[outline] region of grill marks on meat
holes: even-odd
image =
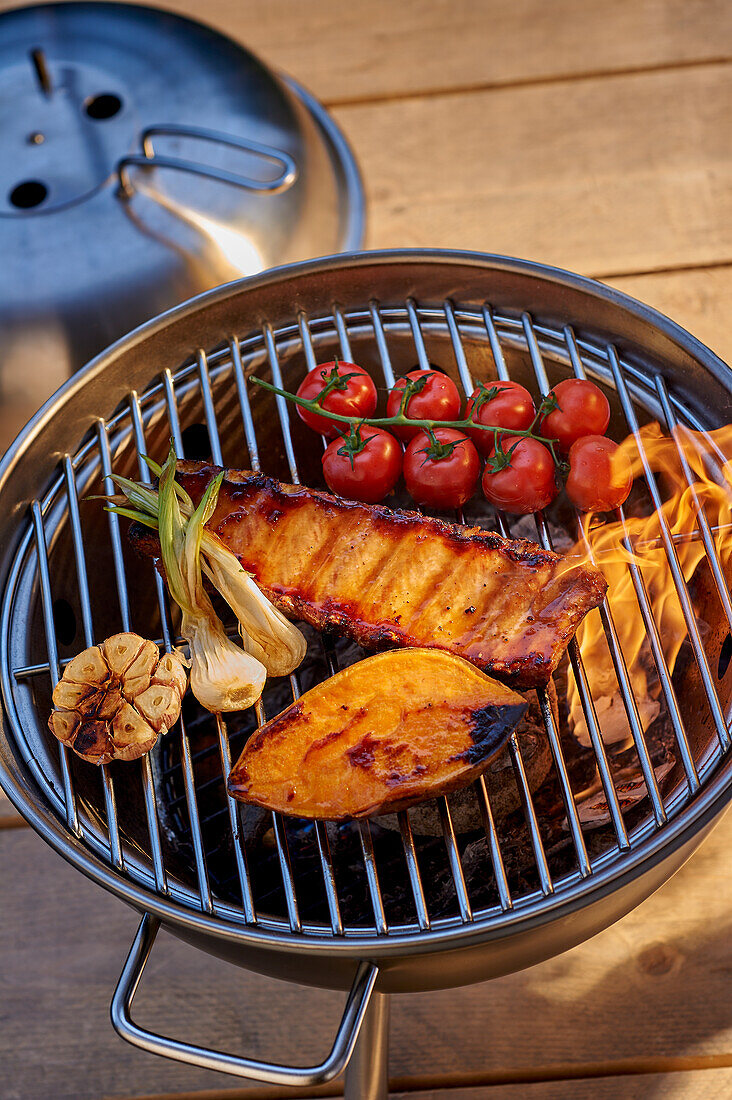
[[[580,566],[567,570],[560,557],[524,540],[507,540],[494,533],[449,523],[416,513],[345,501],[326,492],[281,483],[264,475],[227,470],[210,526],[236,555],[271,600],[290,618],[305,620],[321,630],[330,629],[372,649],[389,646],[432,647],[450,651],[520,691],[546,684],[583,616],[602,601],[607,585],[598,569]],[[201,463],[180,462],[179,479],[196,502],[220,468]]]

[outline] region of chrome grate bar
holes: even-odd
[[[352,352],[347,329],[347,323],[339,306],[335,302],[332,306],[332,312],[335,323],[341,350],[342,357],[348,362],[352,362]]]
[[[467,892],[463,870],[455,834],[451,813],[447,799],[443,797],[438,800],[438,808],[452,876],[455,886],[461,920],[465,923],[472,921],[473,917],[471,905]]]
[[[315,830],[332,931],[336,933],[343,930],[329,846],[323,826]],[[291,928],[295,920],[299,931],[300,926],[285,829],[279,815],[273,814],[278,854],[285,887],[286,900]],[[292,480],[296,484],[300,483],[293,443],[287,401],[277,394],[276,399],[279,419]],[[273,380],[276,385],[283,389],[282,377],[275,340],[271,327],[267,323],[263,330]],[[307,364],[315,359],[307,315],[302,310],[298,316],[298,324]],[[291,675],[290,680],[294,700],[299,697],[299,686],[295,677]],[[261,710],[257,710],[257,723],[261,725]],[[247,435],[247,442],[252,455],[252,448]],[[252,424],[252,438],[254,433]]]
[[[485,302],[482,307],[482,317],[489,339],[492,355],[496,369],[498,378],[505,381],[510,379],[509,373],[506,366],[501,343],[496,328],[491,307]]]
[[[238,338],[232,338],[229,345],[239,404],[249,455],[250,468],[255,471],[260,470],[260,464],[257,441],[253,422],[246,381],[242,365],[240,346]]]
[[[666,519],[662,511],[663,501],[641,437],[638,423],[616,349],[608,344],[607,354],[624,414],[630,430],[635,438],[647,486],[657,513],[661,535],[690,640],[705,689],[715,727],[722,749],[726,751],[730,744],[730,736],[706,655],[686,583]]]
[[[359,840],[366,874],[371,903],[374,914],[375,926],[377,934],[382,935],[387,934],[389,929],[385,914],[374,853],[372,835],[368,820],[360,819],[358,823]]]
[[[276,845],[286,903],[290,928],[294,932],[300,932],[302,928],[298,908],[286,831],[280,813],[272,812],[273,829]],[[261,698],[254,704],[258,728],[266,722],[266,718]]]
[[[66,454],[63,461],[64,476],[71,528],[84,637],[86,649],[94,645],[94,636],[90,597],[76,482],[71,456]],[[117,869],[123,870],[124,866],[119,833],[119,827],[113,782],[107,764],[102,764],[101,769],[111,859]]]
[[[443,836],[462,920],[467,921],[472,920],[472,911],[465,885],[464,876],[447,799],[442,795],[437,801]],[[431,369],[426,356],[416,303],[410,299],[410,324],[418,355],[420,369]],[[393,373],[386,341],[378,312],[372,312],[372,320],[376,331],[378,317],[378,327],[382,333],[382,340],[377,342],[380,354],[382,369],[387,387],[393,385]],[[406,842],[404,846],[410,874],[410,883],[412,874]],[[419,912],[418,894],[413,890],[416,904]],[[417,887],[421,891],[421,881]]]
[[[306,362],[306,369],[308,373],[317,366],[317,362],[313,346],[312,337],[310,331],[308,317],[305,311],[301,310],[298,314],[298,325],[301,341]]]
[[[244,429],[245,439],[249,455],[249,464],[252,471],[260,472],[261,466],[258,448],[258,444],[254,428],[247,383],[241,368],[241,361],[239,349],[239,342],[235,341],[231,346],[237,348],[232,358],[239,361],[239,369],[236,377],[242,381],[237,381],[237,389]]]
[[[391,390],[395,383],[395,377],[387,344],[378,301],[373,298],[368,304],[381,365],[387,389]]]
[[[217,734],[224,789],[232,837],[235,861],[240,889],[244,919],[247,924],[256,924],[256,918],[245,850],[240,828],[237,803],[229,794],[227,785],[231,767],[231,759],[227,731],[222,718],[219,714],[216,718]],[[165,384],[165,403],[168,420],[177,455],[184,459],[185,454],[176,399],[173,387]],[[198,875],[201,883],[200,870],[204,870],[206,887],[206,901],[210,893],[200,823],[195,796],[195,778],[192,791],[196,808],[195,828],[191,819]],[[184,769],[184,779],[187,804],[190,798],[188,781],[186,774],[190,765],[193,777],[190,747],[181,717],[181,756]],[[232,363],[238,352],[238,341],[234,353],[232,341]],[[201,868],[199,869],[199,847],[202,855]],[[163,613],[161,605],[161,618]]]
[[[523,761],[516,735],[512,734],[509,743],[516,781],[528,826],[533,850],[543,894],[547,896],[553,892],[554,888],[549,869],[537,818]]]
[[[174,388],[172,373],[168,367],[163,371],[161,378],[163,385],[165,405],[172,438],[176,453],[182,458],[184,453],[180,426],[180,422]]]
[[[694,793],[699,787],[698,775],[681,717],[668,666],[663,652],[660,636],[642,575],[638,567],[631,563],[628,567],[662,687],[664,697],[686,775],[689,792]],[[623,676],[629,682],[627,665],[621,648],[617,630],[608,599],[605,598],[599,610],[617,677]],[[563,334],[575,376],[582,379],[587,377],[584,365],[572,326],[564,326]],[[593,554],[578,513],[576,513],[578,531],[591,561],[596,564]],[[626,530],[625,546],[629,553],[633,553]],[[617,511],[620,518],[624,524],[624,515],[622,508]]]
[[[53,602],[50,578],[48,555],[41,507],[38,500],[34,500],[31,507],[32,522],[34,531],[42,605],[46,645],[49,661],[49,668],[52,690],[59,681],[58,671],[59,665],[53,611]],[[82,835],[79,823],[74,790],[71,777],[67,746],[58,741],[66,819],[69,828],[78,836]]]
[[[141,764],[143,791],[154,876],[157,889],[164,894],[168,893],[167,878],[162,851],[156,798],[149,754],[142,757]],[[129,631],[131,622],[127,584],[119,525],[119,518],[115,512],[107,512],[115,569],[115,577],[123,631]],[[112,469],[110,446],[105,423],[100,419],[97,423],[97,437],[103,477],[105,494],[114,495],[116,489],[111,477]]]
[[[341,934],[343,929],[336,887],[329,842],[325,826],[322,821],[314,821],[319,856],[332,930],[334,934]],[[297,701],[302,693],[297,672],[289,676],[293,701]]]
[[[696,793],[700,786],[698,773],[684,727],[670,673],[664,654],[659,630],[653,614],[647,589],[641,572],[637,565],[631,562],[629,568],[640,610],[648,636],[680,755],[687,779],[687,783],[690,794]],[[627,532],[622,542],[629,553],[633,553],[630,537],[625,526],[625,517],[622,507],[617,512]],[[611,629],[616,630],[610,616]]]
[[[502,910],[506,911],[512,908],[513,904],[507,879],[502,855],[484,776],[481,775],[475,784],[485,833],[488,841],[495,878]]]
[[[367,820],[358,822],[359,841],[366,874],[369,893],[374,919],[374,927],[378,934],[386,934],[388,930],[373,849],[373,843],[369,824]],[[330,640],[324,639],[321,634],[321,644],[330,676],[335,675],[339,669],[336,655]]]
[[[186,800],[193,843],[199,896],[202,912],[212,912],[213,908],[202,838],[191,755],[182,713],[176,723],[180,735],[181,755]],[[138,469],[142,483],[148,485],[152,483],[150,471],[142,456],[147,454],[147,445],[141,408],[137,393],[132,391],[129,398],[135,444],[138,457]],[[169,624],[169,615],[163,581],[157,569],[153,563],[153,572],[165,651],[169,652],[173,649]],[[178,454],[183,457],[182,449]]]
[[[238,804],[228,792],[228,783],[231,770],[231,755],[227,730],[222,715],[215,715],[222,771],[222,775],[233,841],[238,880],[240,885],[244,917],[246,924],[256,924],[257,920],[247,863],[246,851],[241,831]]]
[[[604,745],[600,733],[592,698],[576,640],[572,639],[568,649],[569,658],[597,762],[598,770],[620,850],[628,848],[629,842]],[[589,863],[578,813],[561,747],[550,706],[544,712],[544,705],[540,697],[541,710],[550,720],[549,725],[545,722],[559,776],[573,840],[578,831],[582,838],[581,845],[577,852],[580,869]],[[548,393],[549,387],[548,378],[529,315],[524,313],[520,319],[535,376],[542,394]],[[544,540],[545,549],[552,549],[547,526],[543,516],[539,515],[535,517],[539,538]],[[484,317],[492,348],[494,341],[500,345],[490,309],[486,320],[486,310],[484,306]],[[503,355],[496,363],[499,379],[508,380],[509,376]],[[554,751],[556,745],[558,756]]]
[[[414,839],[409,816],[407,811],[400,811],[398,815],[399,826],[406,859],[411,888],[416,910],[418,924],[421,930],[426,930],[430,928],[430,921],[416,854]]]
[[[427,355],[425,344],[419,321],[416,303],[412,298],[408,298],[406,302],[407,313],[418,358],[418,365],[420,369],[425,370],[429,369],[430,365],[429,359]]]
[[[606,634],[619,688],[657,823],[661,826],[666,817],[644,736],[637,705],[617,635]],[[595,707],[578,641],[573,637],[568,650],[576,685],[589,731],[591,714],[594,719],[599,743],[602,739],[597,726]],[[549,392],[550,386],[543,359],[536,336],[531,316],[524,311],[521,320],[534,373],[542,396]],[[609,808],[612,800],[615,804],[611,812],[615,821],[621,819],[621,812],[614,784],[608,767],[607,773],[608,785],[601,770],[600,775]],[[551,551],[553,547],[547,524],[543,517],[537,517],[537,530],[543,546]],[[615,831],[621,848],[627,841],[627,834],[623,823],[622,832]],[[575,516],[579,524],[579,516],[575,509]],[[603,756],[607,762],[603,741]]]
[[[514,773],[531,838],[532,845],[543,892],[547,894],[552,893],[553,887],[531,792],[517,735],[513,733],[509,739],[509,743],[514,769]],[[453,305],[448,299],[443,305],[453,351],[460,379],[466,396],[470,395],[475,387],[467,361]],[[495,510],[499,530],[503,537],[510,538],[511,534],[505,515],[501,511]],[[508,374],[502,353],[495,365],[499,379],[508,381]],[[485,793],[487,799],[487,787]]]
[[[197,361],[204,411],[204,415],[208,432],[212,458],[215,464],[219,466],[224,466],[220,439],[212,392],[207,356],[204,350],[200,349],[197,353]]]
[[[275,395],[276,405],[281,426],[285,450],[291,477],[294,484],[299,484],[299,474],[292,439],[287,400],[279,395]],[[270,324],[266,323],[263,327],[263,332],[274,385],[284,389],[274,335]]]
[[[654,380],[657,393],[660,399],[667,427],[673,438],[686,481],[692,493],[696,510],[696,519],[717,590],[730,630],[732,632],[732,597],[724,575],[724,571],[708,519],[696,492],[694,476],[678,435],[683,431],[673,411],[665,382],[660,375],[656,375]]]
[[[331,928],[334,935],[342,935],[344,930],[340,909],[329,841],[325,824],[321,821],[315,821],[315,831],[317,844],[325,888]]]

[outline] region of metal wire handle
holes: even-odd
[[[141,139],[142,153],[128,155],[120,159],[117,166],[119,196],[128,199],[135,193],[128,169],[133,166],[149,168],[165,168],[192,173],[252,190],[268,193],[279,193],[288,189],[298,177],[298,167],[293,158],[283,150],[246,139],[200,127],[169,124],[162,124],[149,127],[143,131]],[[196,138],[200,140],[218,143],[250,153],[269,161],[277,162],[281,167],[279,174],[271,180],[263,181],[197,162],[156,154],[152,142],[153,135]]]
[[[139,1026],[130,1018],[131,1007],[160,926],[159,919],[146,913],[140,924],[112,999],[111,1016],[113,1027],[122,1038],[145,1051],[204,1068],[270,1084],[303,1087],[325,1083],[335,1078],[345,1069],[352,1055],[374,987],[378,973],[378,966],[364,962],[358,967],[330,1053],[324,1061],[312,1067],[291,1067],[253,1060],[197,1046],[154,1033]]]

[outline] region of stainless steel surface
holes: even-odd
[[[134,187],[128,170],[132,167],[152,169],[161,167],[200,175],[211,179],[245,188],[253,192],[278,193],[290,188],[297,179],[298,170],[294,159],[282,150],[227,134],[199,127],[166,124],[148,127],[141,136],[142,153],[124,156],[118,161],[117,168],[120,194],[125,198],[131,198],[134,193]],[[156,154],[152,142],[154,136],[195,139],[202,142],[210,142],[240,150],[263,162],[265,168],[269,168],[270,176],[263,179],[231,172],[197,161],[186,161]],[[279,165],[280,170],[272,175],[272,165]]]
[[[521,874],[517,874],[515,845],[482,780],[473,789],[485,831],[480,843],[460,833],[452,796],[436,805],[439,836],[428,843],[409,810],[393,821],[387,866],[382,825],[364,821],[348,835],[321,824],[303,839],[296,822],[272,815],[266,823],[274,886],[263,891],[265,851],[246,812],[224,794],[232,748],[242,742],[239,720],[194,714],[143,764],[101,773],[71,758],[45,731],[49,694],[64,660],[88,641],[129,625],[171,645],[172,622],[156,572],[130,559],[117,517],[78,503],[115,469],[146,477],[142,452],[161,457],[171,435],[181,455],[204,430],[213,460],[308,483],[320,476],[319,445],[288,407],[250,384],[248,375],[268,372],[291,388],[313,362],[339,354],[383,373],[384,384],[416,365],[438,360],[467,390],[475,377],[519,377],[543,390],[559,377],[588,374],[602,384],[614,402],[615,431],[632,430],[651,416],[678,430],[714,428],[730,420],[730,370],[669,320],[614,291],[565,272],[499,257],[432,252],[390,252],[328,259],[277,270],[209,293],[148,324],[89,364],[33,420],[0,465],[0,514],[6,517],[1,562],[0,668],[4,706],[0,754],[0,780],[15,804],[46,840],[81,870],[189,942],[252,969],[310,983],[348,989],[360,962],[379,965],[378,993],[468,983],[528,965],[577,943],[628,911],[682,865],[729,800],[732,669],[717,667],[730,626],[716,585],[728,586],[720,568],[710,588],[704,656],[694,644],[697,610],[685,582],[691,662],[680,689],[665,666],[653,605],[640,573],[630,575],[656,663],[679,764],[671,784],[657,788],[618,632],[608,606],[600,612],[617,680],[630,720],[638,765],[649,778],[650,799],[635,816],[619,797],[581,656],[575,643],[568,652],[610,814],[600,847],[578,813],[567,745],[545,694],[539,698],[567,828],[561,852],[545,844],[546,824],[517,738],[509,750],[522,815]],[[55,616],[59,598],[77,610],[79,637],[58,643]],[[340,653],[326,639],[317,676],[336,669]],[[435,911],[435,859],[448,890]],[[537,537],[548,545],[552,527],[539,515]],[[667,567],[672,575],[673,540],[664,540]],[[294,676],[286,687],[288,701],[302,689]],[[212,835],[227,840],[224,855],[212,848]],[[494,522],[507,533],[513,524],[498,514]]]
[[[340,1074],[349,1063],[362,1026],[365,1022],[378,971],[377,967],[364,963],[357,970],[330,1053],[321,1063],[311,1067],[289,1067],[209,1050],[156,1034],[135,1024],[131,1017],[132,1004],[156,938],[160,922],[148,914],[143,917],[110,1006],[112,1022],[120,1036],[143,1050],[201,1067],[228,1073],[241,1078],[261,1081],[268,1084],[305,1087],[326,1083]],[[386,1023],[383,1006],[384,998],[378,996],[378,1022]],[[376,1038],[373,1031],[376,1021],[373,1016],[369,1021],[369,1041]],[[368,1100],[366,1094],[358,1092],[352,1095]]]
[[[365,1014],[358,1039],[346,1071],[344,1095],[344,1100],[388,1100],[388,1064],[390,997],[378,993],[373,993]]]
[[[346,142],[323,107],[295,83],[270,71],[243,47],[199,23],[157,9],[125,4],[72,2],[23,8],[0,13],[0,239],[4,256],[13,258],[0,274],[0,399],[38,406],[74,370],[131,328],[201,290],[281,263],[360,247],[364,229],[364,202],[358,171]]]

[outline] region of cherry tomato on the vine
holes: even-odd
[[[575,505],[582,511],[608,511],[620,506],[628,497],[633,484],[632,469],[629,459],[612,440],[600,435],[590,435],[575,441],[569,452],[570,471],[566,483],[567,494]]]
[[[408,443],[404,456],[404,476],[407,489],[416,503],[440,509],[461,508],[471,496],[477,483],[480,471],[480,459],[472,442],[461,432],[455,429],[435,427],[431,433],[421,431]]]
[[[367,503],[378,503],[392,490],[400,475],[402,468],[402,448],[398,441],[386,431],[377,427],[357,426],[344,438],[334,439],[327,447],[322,457],[322,465],[326,483],[332,491],[342,496]]]
[[[528,430],[535,418],[536,411],[531,394],[526,388],[516,382],[499,380],[494,383],[485,384],[481,383],[473,392],[468,402],[466,413],[467,418],[474,419],[476,423],[500,427],[510,430]],[[476,429],[470,431],[470,436],[481,454],[488,456],[494,448],[495,437],[492,432]],[[475,416],[471,415],[477,407]]]
[[[500,461],[500,452],[496,460],[495,453],[491,455],[483,473],[482,485],[485,498],[496,507],[509,513],[522,515],[541,510],[554,499],[558,491],[555,475],[555,464],[550,452],[543,444],[532,438],[504,436],[501,442],[504,455],[509,457],[510,464],[499,470],[493,469],[495,461]]]
[[[404,415],[412,419],[442,421],[459,419],[461,400],[459,392],[453,381],[441,371],[413,369],[404,377],[398,379],[389,394],[387,405],[387,416],[392,417],[399,414],[405,388],[409,385],[411,393],[406,402]],[[401,426],[394,426],[390,429],[401,439],[406,441],[414,437],[421,429],[417,427]]]
[[[592,382],[584,379],[573,378],[561,381],[551,391],[556,401],[556,407],[541,418],[538,433],[549,439],[556,440],[558,449],[563,453],[567,453],[574,442],[578,439],[588,435],[603,435],[607,428],[610,418],[610,407],[607,399],[600,389]]]
[[[377,403],[377,392],[373,380],[364,369],[352,363],[336,360],[318,366],[312,369],[298,387],[297,396],[309,400],[315,400],[325,391],[321,404],[324,410],[347,416],[368,417],[375,411]],[[331,438],[347,428],[344,422],[339,422],[297,405],[297,413],[305,423],[315,431]]]

